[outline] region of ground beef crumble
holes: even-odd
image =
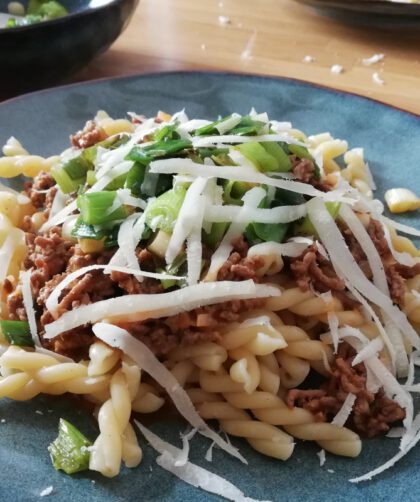
[[[300,181],[304,183],[310,183],[314,181],[316,173],[316,170],[314,162],[308,159],[299,159],[293,156],[292,157],[292,170],[294,177],[295,175],[296,180]]]
[[[411,267],[403,265],[399,263],[397,263],[386,266],[385,269],[388,284],[390,291],[391,297],[396,304],[403,305],[404,303],[404,298],[406,291],[406,287],[405,283],[407,279],[413,278],[415,275],[420,274],[420,263],[417,263]]]
[[[345,308],[352,309],[360,307],[360,304],[349,296],[345,291],[345,284],[343,280],[338,277],[330,261],[320,253],[316,244],[312,244],[298,257],[290,260],[290,269],[302,291],[307,291],[312,287],[317,291],[321,293],[329,291],[340,300]]]
[[[216,330],[209,328],[199,328],[193,325],[186,326],[181,324],[177,326],[176,320],[178,316],[165,319],[158,319],[142,322],[125,324],[120,322],[119,326],[125,329],[151,349],[155,355],[159,357],[164,356],[177,347],[202,342],[220,342],[220,335]],[[191,313],[190,322],[192,322],[195,316]]]
[[[329,191],[333,188],[321,178],[318,179],[317,174],[317,169],[314,162],[312,160],[303,158],[301,159],[294,155],[290,155],[289,157],[292,163],[292,172],[296,180],[305,183],[313,185],[316,188],[320,190],[325,192]]]
[[[35,208],[43,210],[47,218],[49,213],[57,191],[56,183],[51,174],[43,171],[41,171],[34,179],[34,181],[25,183],[24,189],[32,204]]]
[[[105,131],[92,120],[86,123],[84,129],[79,131],[72,135],[70,137],[71,144],[75,147],[81,149],[87,148],[96,144],[97,143],[106,139],[107,135]]]
[[[356,395],[356,400],[348,423],[351,427],[369,437],[385,433],[390,429],[391,425],[405,418],[405,411],[394,401],[385,396],[383,389],[374,394],[366,389],[367,372],[363,363],[351,366],[356,353],[351,346],[344,342],[339,347],[335,360],[331,366],[332,372],[330,378],[316,390],[293,389],[288,392],[287,399],[288,406],[292,408],[296,405],[308,410],[312,413],[317,421],[330,421],[338,412],[349,393]]]

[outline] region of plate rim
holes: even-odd
[[[203,76],[210,75],[230,77],[242,77],[250,79],[268,80],[281,82],[283,81],[325,91],[338,95],[343,95],[363,101],[391,109],[415,119],[420,122],[420,112],[416,112],[405,109],[393,104],[387,103],[378,99],[365,96],[352,91],[343,90],[326,85],[297,78],[278,75],[268,75],[250,72],[215,70],[195,70],[183,69],[181,70],[142,72],[109,77],[103,77],[95,79],[55,86],[19,95],[0,102],[0,115],[5,107],[41,95],[70,90],[76,88],[91,87],[103,83],[137,79],[142,78],[147,79],[162,76],[202,75]]]
[[[317,9],[328,10],[339,10],[347,12],[352,12],[362,14],[373,15],[378,14],[392,18],[396,16],[406,18],[414,15],[417,19],[420,15],[420,4],[408,2],[401,2],[386,0],[365,0],[357,2],[359,4],[365,4],[370,6],[370,9],[364,9],[354,6],[348,5],[348,3],[342,0],[295,0],[296,2],[304,4]]]

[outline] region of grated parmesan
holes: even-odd
[[[175,464],[176,458],[181,450],[168,443],[160,438],[149,429],[137,421],[134,421],[149,443],[160,455],[156,460],[159,466],[175,475],[175,476],[189,484],[208,492],[218,495],[235,502],[257,502],[256,500],[245,496],[241,490],[224,478],[190,462],[178,467]]]
[[[362,59],[362,64],[366,66],[370,66],[375,64],[383,60],[385,56],[381,53],[380,53],[370,56],[372,57]]]
[[[336,65],[331,66],[330,71],[334,74],[340,74],[344,72],[344,67],[338,64],[334,64]]]
[[[40,492],[40,497],[43,497],[51,495],[53,492],[53,486],[49,486]]]

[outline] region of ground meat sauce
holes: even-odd
[[[299,159],[293,156],[292,157],[292,172],[296,179],[296,180],[300,181],[304,183],[311,183],[315,181],[316,170],[314,162],[308,159]]]
[[[296,180],[305,183],[311,184],[316,188],[320,190],[325,192],[330,191],[332,187],[327,183],[320,178],[318,180],[317,173],[317,169],[315,164],[312,160],[308,159],[300,159],[294,155],[290,155],[289,157],[292,163],[292,172]]]
[[[26,182],[24,188],[26,193],[34,207],[38,209],[42,209],[45,213],[47,218],[48,215],[57,192],[56,182],[50,173],[44,172],[42,171],[35,177],[33,182]]]
[[[349,296],[345,291],[345,284],[343,280],[338,277],[330,261],[320,253],[316,244],[312,244],[298,257],[290,260],[290,269],[295,278],[298,285],[302,291],[307,291],[312,287],[317,291],[321,293],[329,291],[340,300],[345,308],[353,309],[357,308],[361,305]]]
[[[357,396],[351,415],[348,420],[348,424],[357,431],[370,437],[387,432],[393,424],[405,418],[405,411],[394,401],[385,396],[383,389],[374,394],[366,389],[366,382],[367,378],[366,369],[363,363],[352,366],[352,362],[356,354],[353,348],[345,342],[340,344],[335,360],[331,366],[332,372],[330,378],[316,390],[309,390],[293,389],[288,392],[287,399],[287,405],[291,408],[297,405],[311,412],[317,421],[331,421],[340,409],[349,392]]]
[[[13,320],[27,321],[26,311],[23,304],[23,299],[22,294],[20,288],[18,288],[7,295],[7,307],[10,319]]]
[[[406,279],[409,279],[420,273],[420,263],[416,263],[415,265],[410,267],[403,265],[399,263],[396,263],[385,267],[386,276],[391,296],[394,302],[400,305],[404,305],[404,298],[406,291],[406,284],[405,286]]]
[[[251,279],[255,282],[260,282],[260,279],[257,274],[258,270],[264,266],[264,258],[260,256],[254,256],[242,258],[238,252],[233,252],[228,259],[219,270],[217,277],[218,281],[226,280],[233,281],[237,281]]]
[[[177,324],[178,316],[174,316],[166,319],[156,319],[143,322],[125,324],[120,322],[119,326],[127,330],[135,337],[141,341],[153,351],[155,355],[159,357],[167,355],[170,351],[178,347],[201,342],[220,342],[220,334],[213,329],[205,328],[199,328],[193,325]],[[191,313],[190,319],[192,323],[195,316]]]
[[[378,252],[381,257],[389,257],[391,254],[385,235],[382,224],[377,220],[370,218],[369,225],[368,223],[367,231],[376,248]]]
[[[258,270],[264,266],[264,259],[260,256],[255,256],[247,257],[249,245],[242,235],[233,241],[232,244],[233,249],[228,259],[227,260],[218,271],[217,280],[222,281],[222,280],[237,281],[252,279],[255,282],[260,282],[260,278],[258,276]]]
[[[291,260],[290,268],[296,279],[298,286],[305,291],[309,290],[312,283],[316,290],[322,293],[331,290],[344,290],[345,286],[344,281],[337,276],[330,261],[319,253],[317,245],[313,244],[306,249],[299,257]]]
[[[70,141],[73,146],[77,148],[82,149],[87,148],[94,145],[99,142],[105,140],[107,136],[106,132],[93,121],[88,121],[83,129],[70,136]]]

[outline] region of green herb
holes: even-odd
[[[278,143],[274,142],[263,142],[261,144],[266,151],[276,159],[277,163],[277,167],[276,171],[281,172],[289,172],[292,168],[292,164],[288,155]]]
[[[115,191],[117,190],[125,187],[128,173],[123,173],[112,180],[105,188],[106,191]]]
[[[66,194],[72,193],[77,191],[81,185],[83,185],[85,178],[81,178],[77,180],[72,179],[66,171],[60,166],[53,166],[50,172],[52,176],[56,182],[59,186],[61,191]]]
[[[165,272],[169,275],[177,275],[175,274],[182,275],[180,270],[184,269],[187,261],[186,253],[182,253],[176,257],[174,261],[171,265],[167,265],[165,269],[158,269],[157,272],[161,273],[165,273]],[[185,280],[166,279],[162,279],[161,282],[162,285],[165,290],[171,288],[175,286],[179,286],[180,287],[185,284]]]
[[[267,152],[267,151],[260,143],[256,142],[248,142],[237,146],[236,149],[242,153],[246,158],[252,162],[259,171],[264,172],[269,172],[278,171],[279,164],[274,156]]]
[[[225,133],[240,135],[259,135],[267,125],[263,122],[257,121],[253,119],[249,116],[244,116],[237,125],[233,127]],[[232,117],[232,115],[229,115],[200,128],[193,132],[196,136],[211,135],[218,135],[219,133],[217,126],[224,122]]]
[[[130,189],[133,195],[140,197],[151,197],[158,196],[167,191],[172,187],[173,179],[172,175],[166,174],[150,173],[149,166],[146,166],[136,161],[128,173],[126,179],[124,187]]]
[[[218,135],[219,133],[218,128],[217,130],[216,126],[224,122],[232,117],[232,115],[228,115],[211,123],[201,127],[195,130],[194,133],[195,136]]]
[[[223,238],[230,224],[226,222],[216,222],[212,223],[210,233],[208,233],[203,229],[202,233],[202,237],[203,243],[210,247],[214,249],[219,245]]]
[[[208,147],[207,148],[201,147],[203,148],[198,148],[196,151],[201,158],[202,159],[208,158],[208,157],[212,158],[219,155],[224,154],[228,154],[229,150],[228,148],[224,148]]]
[[[225,180],[223,183],[223,199],[226,204],[233,204],[242,206],[243,204],[242,198],[247,191],[255,185],[246,182],[242,182],[230,180]]]
[[[260,135],[263,131],[266,126],[264,122],[257,121],[253,119],[249,116],[244,116],[241,120],[229,133],[231,134],[252,136],[255,135]]]
[[[171,188],[173,183],[173,179],[172,175],[168,174],[164,174],[150,173],[147,166],[144,180],[142,186],[142,191],[144,195],[149,196],[158,196],[162,194]]]
[[[289,144],[288,147],[290,153],[295,154],[298,158],[303,159],[314,160],[312,156],[309,152],[307,148],[303,146],[294,144]]]
[[[258,244],[258,243],[271,241],[278,242],[283,242],[287,233],[290,224],[284,223],[275,224],[259,223],[253,222],[247,226],[245,231],[245,235],[250,245]]]
[[[287,205],[299,205],[305,203],[306,201],[305,197],[301,194],[284,189],[276,188],[274,198],[275,203],[272,207]]]
[[[175,140],[180,139],[180,135],[176,132],[176,130],[179,126],[179,122],[174,122],[176,123],[165,125],[154,134],[154,141],[158,142],[160,141]]]
[[[57,439],[49,445],[48,449],[53,465],[56,470],[62,470],[68,474],[71,474],[85,470],[89,468],[90,453],[89,448],[92,444],[77,428],[64,419],[60,419],[59,424],[59,433]]]
[[[177,185],[177,186],[156,198],[149,206],[146,212],[146,223],[153,228],[157,228],[162,230],[167,233],[171,233],[172,231],[185,197],[187,189],[181,185]]]
[[[48,20],[60,18],[68,14],[67,9],[60,3],[55,0],[29,0],[27,11],[27,14],[23,17],[17,19],[15,18],[9,18],[6,24],[6,28],[11,28],[29,25]]]
[[[50,0],[43,3],[36,14],[40,15],[45,19],[54,19],[59,18],[65,16],[69,12],[61,4],[54,0]]]
[[[290,227],[290,223],[284,223],[272,224],[251,222],[246,228],[245,235],[250,245],[253,245],[262,242],[272,241],[277,242],[283,242],[286,237]],[[268,196],[263,199],[259,205],[260,208],[271,208],[286,205],[298,205],[304,203],[305,201],[304,197],[300,194],[281,189],[276,189],[273,199],[269,202]]]
[[[99,229],[92,225],[89,225],[83,222],[80,216],[76,221],[75,225],[71,232],[72,236],[82,239],[87,239],[100,240],[104,239],[104,248],[110,248],[116,246],[118,242],[118,235],[119,225],[114,225],[110,228],[106,228],[103,226]]]
[[[39,15],[46,19],[52,19],[66,15],[68,12],[60,3],[54,0],[29,0],[27,10],[27,14]]]
[[[35,346],[31,336],[29,324],[30,323],[22,321],[4,320],[0,320],[0,328],[3,335],[7,342],[12,345],[16,345],[26,347]]]
[[[52,168],[51,173],[53,177],[59,186],[63,193],[71,193],[76,191],[85,183],[87,174],[89,170],[93,169],[93,164],[84,158],[82,154],[62,164]]]
[[[216,165],[221,166],[233,166],[237,165],[235,164],[227,153],[220,153],[216,155],[213,155],[211,158]]]
[[[64,171],[68,174],[71,179],[77,180],[86,176],[88,170],[93,169],[93,165],[88,161],[81,155],[70,160],[61,166]]]
[[[17,26],[18,26],[17,20],[14,18],[9,18],[6,23],[6,28],[13,28]]]
[[[99,225],[117,220],[121,220],[127,218],[127,212],[125,207],[123,204],[112,211],[112,207],[117,194],[115,191],[101,191],[99,192],[90,192],[78,196],[77,203],[83,222],[89,225]]]
[[[160,141],[144,147],[140,145],[135,146],[127,155],[126,159],[138,162],[145,165],[156,159],[163,158],[179,154],[184,150],[192,147],[192,143],[188,140],[176,139],[174,140]]]
[[[125,184],[125,188],[130,189],[132,194],[139,197],[143,194],[141,188],[144,180],[146,168],[145,166],[139,163],[135,162],[128,173],[126,179]]]
[[[89,186],[93,186],[97,181],[97,180],[95,172],[96,171],[90,170],[87,173],[86,178],[86,182]]]

